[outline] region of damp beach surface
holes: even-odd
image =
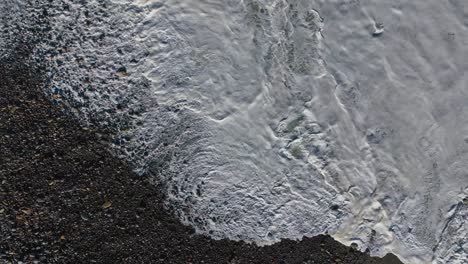
[[[260,245],[274,245],[280,241],[329,234],[344,244],[379,257],[392,252],[408,263],[463,263],[467,258],[466,242],[468,145],[468,110],[465,72],[467,68],[465,47],[468,41],[465,20],[467,16],[463,1],[406,1],[334,0],[330,1],[246,0],[201,0],[121,1],[62,1],[45,6],[37,5],[37,14],[50,19],[43,40],[34,47],[30,57],[47,61],[45,95],[86,128],[111,131],[112,136],[104,142],[112,154],[127,162],[134,172],[148,179],[162,190],[165,206],[183,223],[193,227],[196,233],[219,239],[251,242]],[[22,2],[7,1],[3,6],[21,10]]]

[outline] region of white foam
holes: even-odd
[[[468,143],[468,95],[464,73],[468,69],[465,48],[468,38],[464,20],[468,17],[461,1],[361,1],[209,0],[121,1],[107,7],[110,18],[94,26],[95,31],[108,34],[100,44],[85,42],[62,57],[66,60],[76,55],[87,57],[87,62],[94,60],[101,66],[90,71],[75,68],[74,75],[56,74],[55,91],[71,91],[71,96],[65,96],[71,105],[81,102],[88,104],[77,109],[80,117],[90,120],[93,114],[125,101],[124,109],[102,113],[102,118],[112,124],[120,114],[133,122],[129,128],[121,131],[121,142],[115,146],[134,164],[137,171],[157,174],[167,186],[168,205],[173,205],[184,222],[191,224],[200,232],[219,238],[241,239],[266,244],[285,238],[299,238],[328,232],[345,244],[357,243],[362,251],[369,247],[371,254],[381,256],[391,251],[408,263],[463,263],[467,258],[466,229],[467,205],[461,202],[468,194]],[[99,89],[89,92],[65,82],[63,77],[79,79],[92,73],[91,84],[99,84]],[[129,75],[118,79],[114,71],[123,62]],[[109,27],[113,22],[126,28]]]

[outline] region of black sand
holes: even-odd
[[[77,121],[64,114],[62,108],[48,100],[43,92],[45,84],[44,73],[48,70],[30,59],[33,42],[23,41],[11,50],[10,54],[0,61],[0,263],[107,263],[401,263],[388,255],[386,260],[374,258],[338,243],[328,236],[319,236],[298,241],[285,240],[272,246],[262,247],[227,240],[215,241],[203,236],[195,235],[191,228],[183,225],[163,207],[164,195],[158,187],[150,184],[146,178],[135,175],[127,164],[111,155],[104,143],[106,133],[87,130],[80,127]]]

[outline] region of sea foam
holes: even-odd
[[[293,0],[116,0],[112,1],[90,1],[86,4],[65,1],[50,12],[54,18],[52,40],[64,44],[60,53],[51,55],[51,97],[62,102],[86,124],[116,128],[117,137],[113,145],[117,153],[131,162],[138,173],[151,175],[166,188],[168,206],[173,208],[183,222],[194,226],[197,232],[217,238],[226,238],[269,244],[284,238],[298,238],[328,233],[345,244],[355,243],[360,248],[380,257],[391,251],[408,263],[463,263],[467,260],[468,120],[467,60],[465,49],[468,39],[465,21],[468,15],[461,1],[443,1]],[[40,48],[54,50],[49,43]]]

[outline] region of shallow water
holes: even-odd
[[[391,251],[408,263],[464,263],[468,257],[466,224],[468,187],[468,91],[464,74],[468,65],[466,52],[468,11],[462,1],[387,1],[354,0],[348,1],[232,0],[122,1],[91,1],[86,6],[69,1],[69,8],[56,7],[54,31],[69,41],[65,50],[50,60],[56,66],[51,93],[54,98],[62,98],[69,108],[86,122],[115,126],[120,129],[116,150],[133,163],[137,172],[157,175],[167,188],[169,205],[176,209],[182,221],[195,227],[197,231],[218,238],[240,239],[265,244],[276,242],[283,238],[299,238],[327,232],[345,244],[356,243],[361,250],[369,249],[371,254],[381,256]]]

